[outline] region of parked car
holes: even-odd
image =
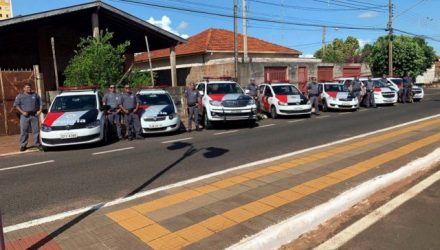
[[[162,133],[166,133],[178,131],[180,128],[181,120],[176,106],[174,101],[170,95],[166,90],[159,88],[147,88],[139,91],[137,95],[141,103],[138,113],[139,111],[140,122],[141,120],[142,133],[147,134]]]
[[[319,101],[323,111],[327,111],[331,109],[342,110],[350,110],[355,111],[358,109],[359,105],[358,99],[352,95],[348,89],[343,83],[333,82],[327,82],[323,83],[319,83],[319,88],[320,92]]]
[[[277,83],[264,83],[259,86],[259,92],[260,92],[258,100],[260,109],[264,112],[269,113],[272,118],[275,119],[280,115],[286,116],[291,115],[306,115],[310,117],[311,113],[311,105],[309,101],[294,85],[287,82],[279,82]]]
[[[255,101],[249,96],[248,97],[238,83],[233,81],[228,77],[207,77],[202,81],[197,83],[196,87],[202,96],[202,103],[203,109],[201,113],[201,119],[206,130],[212,128],[213,124],[217,122],[236,121],[247,121],[252,126],[254,125],[257,119],[257,109]]]
[[[65,88],[60,88],[61,92],[54,99],[45,118],[42,123],[41,130],[42,147],[51,147],[83,144],[99,142],[107,142],[107,131],[108,127],[105,117],[105,112],[108,106],[102,106],[102,95],[95,87],[85,86],[87,87]]]
[[[389,77],[391,78],[387,78],[387,83],[389,87],[397,91],[398,91],[399,99],[400,102],[403,85],[403,79],[401,78]],[[413,85],[412,88],[413,100],[416,101],[421,101],[424,97],[424,91],[422,87],[415,85]]]
[[[384,83],[379,79],[381,78],[374,78],[373,80],[375,84],[374,95],[376,105],[387,104],[394,105],[398,100],[398,93],[395,89],[390,87],[389,84]]]

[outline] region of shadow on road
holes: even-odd
[[[186,149],[182,156],[166,167],[157,173],[135,189],[123,197],[129,197],[134,195],[141,191],[150,185],[155,181],[162,176],[167,172],[178,165],[182,161],[201,151],[206,150],[203,154],[204,157],[209,159],[212,158],[219,157],[227,153],[229,150],[227,149],[212,147],[196,149],[191,143],[181,142],[176,142],[166,148],[169,150],[179,150]],[[107,203],[101,203],[94,206],[88,210],[80,214],[71,220],[67,223],[55,230],[45,237],[34,244],[27,249],[39,249],[49,242],[89,216],[103,207]]]

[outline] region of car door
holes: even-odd
[[[258,100],[257,98],[258,103],[258,107],[263,110],[264,110],[263,105],[264,90],[266,86],[266,85],[263,84],[258,87]]]
[[[264,90],[264,94],[262,100],[262,106],[265,112],[270,112],[270,108],[273,97],[272,91],[270,86],[266,86]]]

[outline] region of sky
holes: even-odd
[[[325,42],[330,42],[336,38],[345,39],[348,35],[357,38],[362,46],[367,43],[373,43],[378,37],[386,34],[385,30],[388,20],[388,0],[247,0],[248,35],[281,45],[296,49],[303,52],[303,56],[309,57],[322,46],[323,34],[323,26],[327,26]],[[187,38],[209,28],[221,28],[233,31],[233,19],[229,16],[233,15],[233,0],[102,0],[104,2],[183,37]],[[436,51],[440,55],[440,15],[439,17],[440,0],[393,0],[393,28],[414,34],[427,36],[434,39],[427,41]],[[13,16],[30,14],[83,3],[91,1],[81,0],[13,0]],[[237,0],[239,15],[242,16],[242,0]],[[238,29],[241,33],[243,29],[242,20],[238,20]],[[165,6],[166,8],[158,7],[157,5]],[[209,15],[205,13],[211,13],[216,15]],[[348,27],[357,29],[346,29]],[[177,10],[184,9],[191,11]],[[145,3],[150,5],[140,4]]]

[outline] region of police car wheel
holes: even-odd
[[[325,112],[329,110],[327,109],[329,109],[327,104],[325,100],[324,99],[322,107],[322,111]]]
[[[278,114],[277,114],[275,106],[272,106],[271,109],[271,118],[273,119],[277,119],[278,118]]]
[[[204,128],[207,129],[212,129],[212,122],[210,121],[209,120],[208,116],[205,112],[204,117],[204,121],[203,119],[204,123]]]

